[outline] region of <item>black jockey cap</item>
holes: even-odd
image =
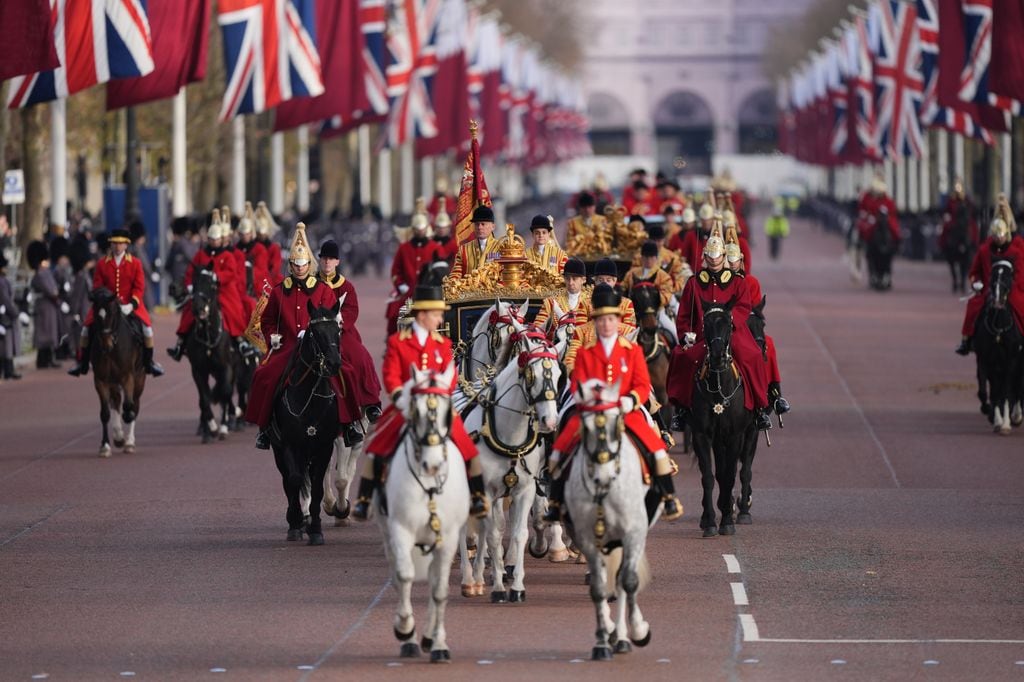
[[[654,240],[665,239],[665,231],[663,223],[654,223],[646,227],[646,231],[650,239]]]
[[[69,255],[69,251],[70,243],[64,236],[58,236],[51,239],[49,246],[50,259],[55,262],[61,257]]]
[[[334,240],[328,239],[321,244],[318,257],[322,259],[325,258],[340,259],[340,253],[338,245]]]
[[[413,312],[437,310],[444,311],[448,309],[444,298],[442,286],[426,285],[417,285],[414,292],[413,302],[411,309]]]
[[[30,268],[34,270],[39,268],[40,264],[49,257],[48,247],[45,242],[38,240],[33,240],[27,245],[26,256]]]
[[[127,229],[115,229],[110,233],[108,241],[110,243],[131,243],[131,236]]]
[[[594,276],[609,276],[618,278],[619,274],[616,264],[610,258],[602,258],[601,260],[597,261],[594,267]]]
[[[573,276],[586,277],[586,268],[584,263],[581,259],[574,257],[570,257],[566,262],[563,269],[563,277]]]
[[[492,224],[495,220],[494,212],[491,207],[482,205],[475,208],[471,218],[471,223],[491,222]]]
[[[535,215],[532,219],[530,227],[530,230],[541,229],[552,230],[553,226],[548,216],[544,215]]]
[[[596,201],[593,195],[589,192],[584,191],[579,194],[577,200],[577,206],[581,208],[588,207],[596,205]]]
[[[638,214],[634,214],[629,216],[628,220],[628,224],[639,223],[646,229],[647,222],[643,216]]]
[[[621,316],[621,312],[620,308],[622,300],[621,295],[612,287],[606,284],[598,284],[593,291],[591,301],[591,308],[590,316],[592,318],[607,314],[613,314]]]
[[[642,244],[641,251],[641,257],[657,257],[659,254],[659,248],[655,241],[647,240]]]

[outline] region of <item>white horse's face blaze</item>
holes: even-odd
[[[407,400],[398,406],[403,412],[413,437],[417,475],[434,476],[441,474],[447,462],[447,449],[452,419],[452,405],[448,389],[454,376],[454,367],[450,366],[444,373],[437,373],[413,369],[413,376],[406,388]]]

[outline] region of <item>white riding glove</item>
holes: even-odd
[[[683,336],[683,341],[684,347],[688,348],[693,346],[696,340],[696,334],[693,332],[686,332]]]
[[[636,402],[634,397],[629,395],[625,396],[622,396],[619,401],[620,409],[625,413],[629,413],[633,411],[636,406]]]
[[[159,283],[161,279],[160,273],[154,272],[150,274],[150,278],[153,283]]]
[[[0,325],[0,336],[5,336],[7,331],[5,327],[2,325]]]
[[[409,291],[409,286],[406,284],[400,284],[397,289],[399,293],[403,295]]]
[[[28,327],[30,323],[30,318],[28,314],[24,312],[20,312],[18,317],[19,321],[23,327]]]
[[[274,333],[270,335],[271,347],[274,350],[278,350],[281,348],[282,336],[283,335]]]
[[[120,307],[122,313],[126,316],[130,316],[133,312],[133,308],[131,304],[121,304]]]
[[[984,287],[983,283],[979,281],[976,281],[972,283],[972,288],[974,291],[981,292]]]
[[[67,302],[62,302],[60,306],[60,310],[62,314],[69,314],[70,312],[70,307]]]
[[[0,315],[4,315],[6,312],[6,306],[1,304],[0,305]]]
[[[64,282],[63,286],[63,290],[67,293],[71,293],[71,283],[69,282]]]
[[[302,339],[304,336],[306,330],[300,330],[297,335],[298,340],[299,339]]]

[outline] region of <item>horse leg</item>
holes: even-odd
[[[134,402],[134,397],[136,388],[136,384],[139,380],[132,371],[124,377],[122,387],[122,415],[124,423],[130,423],[134,421],[137,415],[137,407]]]
[[[429,568],[429,574],[430,596],[428,600],[428,623],[422,643],[422,648],[431,650],[431,663],[450,663],[450,653],[447,645],[444,621],[449,588],[449,579],[453,555],[453,551],[445,546],[434,558]]]
[[[200,414],[200,426],[203,445],[209,443],[213,434],[217,429],[210,403],[210,396],[209,379],[198,366],[198,363],[192,363],[192,377],[198,393]]]
[[[324,545],[324,538],[322,530],[320,513],[324,494],[324,479],[331,455],[329,448],[333,449],[333,441],[330,441],[311,461],[309,477],[311,498],[309,508],[310,519],[308,527],[309,545]]]
[[[715,474],[719,488],[717,505],[721,515],[719,530],[722,535],[735,535],[734,506],[733,490],[735,483],[737,468],[737,460],[742,449],[737,442],[742,443],[742,439],[730,438],[721,448],[715,447],[716,470]]]
[[[532,538],[529,542],[527,548],[531,556],[535,558],[542,558],[548,553],[549,545],[546,533],[546,525],[542,520],[547,508],[546,502],[546,498],[535,494],[532,506],[532,520],[530,524],[533,530]]]
[[[272,443],[276,465],[282,477],[282,483],[287,501],[286,519],[289,527],[287,535],[287,541],[297,541],[302,538],[303,528],[303,515],[301,507],[300,495],[303,483],[303,474],[296,469],[294,462],[295,455],[287,445]]]
[[[221,406],[221,418],[219,426],[217,429],[217,437],[220,441],[225,439],[230,429],[230,423],[234,416],[234,411],[231,399],[233,388],[230,379],[230,369],[223,365],[219,370],[215,382],[213,399]]]
[[[752,504],[752,462],[756,453],[757,443],[756,433],[745,442],[740,471],[741,493],[738,505],[738,515],[736,520],[738,524],[747,525],[753,523],[750,511]]]
[[[532,480],[526,480],[519,493],[513,500],[509,513],[509,555],[514,567],[512,573],[512,582],[509,592],[509,601],[514,602],[524,602],[526,598],[524,582],[525,574],[525,552],[529,537],[529,515],[535,495],[535,490]]]
[[[595,644],[592,650],[592,660],[611,660],[613,654],[609,640],[611,635],[615,630],[615,624],[612,620],[609,606],[606,582],[607,578],[607,569],[604,558],[598,550],[594,549],[585,553],[591,573],[590,584],[590,595],[595,608],[596,621]]]
[[[121,390],[119,386],[115,385],[110,387],[109,396],[111,415],[111,433],[114,447],[118,448],[122,448],[125,442],[124,437],[124,426],[121,411],[122,402]]]
[[[505,576],[504,561],[504,549],[502,543],[503,507],[502,500],[498,499],[493,504],[487,521],[485,533],[489,547],[491,561],[492,581],[491,603],[505,603],[508,598],[504,583]]]
[[[625,543],[623,549],[623,561],[619,580],[624,596],[624,605],[628,610],[628,628],[629,638],[635,646],[644,647],[651,641],[651,629],[649,623],[645,620],[638,604],[638,593],[642,589],[645,578],[640,574],[647,570],[644,555],[647,536],[643,533],[638,533]]]
[[[702,434],[694,433],[694,450],[697,456],[703,492],[702,501],[703,512],[700,522],[700,526],[703,531],[703,538],[718,536],[718,530],[716,522],[716,515],[712,499],[714,494],[715,474],[712,462],[711,444],[708,438]]]
[[[550,524],[549,532],[549,540],[548,557],[549,561],[557,563],[567,561],[570,557],[570,552],[565,543],[564,536],[564,526],[559,522]]]
[[[108,431],[108,423],[111,416],[111,412],[109,404],[109,390],[106,384],[98,381],[94,383],[101,404],[100,415],[102,430],[101,445],[99,451],[99,456],[104,458],[111,457],[111,449]]]
[[[420,652],[420,647],[415,641],[415,624],[411,601],[412,582],[415,576],[415,569],[411,554],[414,544],[414,538],[403,528],[393,525],[391,529],[390,547],[393,564],[393,580],[398,599],[393,626],[393,631],[396,637],[401,643],[400,656],[404,658],[417,657]]]
[[[980,407],[982,414],[986,415],[991,423],[993,422],[993,416],[991,403],[989,397],[987,375],[984,370],[981,358],[976,356],[976,374],[978,389],[977,395],[981,404]]]
[[[135,451],[135,426],[138,420],[134,420],[126,425],[126,430],[124,452],[128,454],[133,454]]]

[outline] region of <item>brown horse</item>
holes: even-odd
[[[642,348],[647,364],[654,396],[658,403],[659,409],[652,414],[664,438],[670,433],[662,415],[668,404],[667,383],[672,346],[672,342],[666,333],[659,324],[660,296],[659,291],[653,283],[641,280],[633,286],[629,293],[636,312],[638,325],[637,342]]]
[[[94,372],[94,385],[101,403],[102,440],[99,455],[103,457],[111,456],[111,443],[108,433],[108,424],[113,413],[113,445],[131,454],[135,449],[134,429],[145,384],[146,374],[142,359],[143,351],[142,331],[137,319],[124,315],[117,299],[111,291],[102,287],[92,291],[89,297],[92,302],[94,324],[91,330],[92,342],[88,345]]]

